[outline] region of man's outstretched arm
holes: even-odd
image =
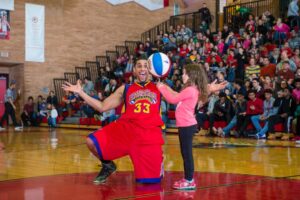
[[[66,82],[62,86],[62,87],[65,91],[69,91],[77,93],[85,102],[96,110],[100,112],[104,112],[112,109],[115,108],[121,104],[123,100],[124,85],[120,86],[117,90],[103,101],[102,102],[96,99],[95,99],[84,92],[79,82],[75,85],[70,84],[72,83]]]

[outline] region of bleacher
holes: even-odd
[[[125,52],[130,55],[135,53],[135,49],[140,42],[138,41],[125,41],[123,45],[116,45],[114,50],[110,50],[106,51],[105,55],[96,55],[94,61],[86,61],[84,66],[76,66],[73,72],[65,72],[63,78],[55,78],[53,81],[56,94],[61,100],[65,92],[60,88],[63,82],[67,81],[73,84],[79,79],[84,79],[84,77],[90,77],[95,84],[96,79],[101,75],[100,70],[108,65],[114,69],[117,67],[117,59]],[[168,20],[141,34],[141,42],[145,42],[147,41],[154,42],[158,34],[163,33],[168,33],[171,26],[175,27],[179,25],[185,24],[194,34],[200,31],[198,24],[200,24],[201,19],[199,13],[195,12],[196,13],[190,13],[177,16],[173,16]],[[248,8],[258,15],[259,15],[269,8],[275,9],[274,13],[278,16],[280,13],[275,7],[271,5],[273,1],[269,0],[262,1],[259,1],[231,6],[225,7],[224,12],[224,23],[234,26],[233,25],[231,20],[236,13],[238,8],[242,6]],[[93,118],[82,118],[77,109],[72,117],[66,117],[66,115],[62,115],[58,120],[59,126],[61,127],[74,125],[74,127],[90,128],[101,127],[101,121]],[[176,133],[177,129],[175,125],[175,115],[173,110],[169,110],[167,113],[168,119],[166,132],[172,133]],[[271,43],[267,43],[259,47],[260,53],[263,56],[269,55],[277,46]],[[227,125],[225,121],[216,121],[213,126],[217,128],[223,128]],[[276,132],[284,132],[284,128],[283,124],[278,124],[274,127]],[[132,73],[125,73],[123,77],[123,81],[127,82]],[[239,42],[243,41],[242,35],[236,32],[235,36]],[[207,120],[202,128],[206,130],[209,128],[209,123]],[[247,126],[248,131],[254,130],[252,123]],[[214,33],[213,38],[215,42],[218,38],[218,33]],[[207,131],[203,132],[202,130],[202,134],[207,134]],[[272,38],[272,35],[268,36]]]

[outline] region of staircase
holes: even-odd
[[[63,78],[53,78],[54,90],[60,102],[65,93],[61,87],[62,84],[66,81],[71,82],[69,83],[75,84],[78,79],[84,79],[84,77],[90,77],[93,82],[97,79],[100,74],[100,70],[101,68],[105,68],[106,65],[108,65],[114,69],[116,65],[116,59],[125,52],[129,54],[135,53],[134,52],[134,50],[138,42],[139,41],[126,41],[125,40],[124,45],[117,45],[114,50],[110,50],[105,52],[105,55],[96,56],[94,61],[86,61],[84,66],[75,66],[74,71],[72,72],[65,72]]]

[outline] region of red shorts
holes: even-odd
[[[123,120],[118,120],[113,122],[107,126],[90,134],[89,137],[93,142],[96,148],[99,155],[100,159],[105,160],[113,160],[124,156],[129,155],[133,163],[136,180],[137,182],[146,183],[153,183],[160,182],[161,178],[163,174],[163,158],[162,147],[163,141],[162,136],[162,132],[160,127],[155,127],[150,129],[146,129],[135,125],[127,121]],[[153,141],[151,143],[148,139],[153,137]]]

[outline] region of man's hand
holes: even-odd
[[[84,91],[82,89],[82,88],[79,81],[78,80],[76,85],[72,85],[71,83],[67,82],[65,82],[62,86],[62,87],[65,91],[69,91],[74,92],[79,94]]]

